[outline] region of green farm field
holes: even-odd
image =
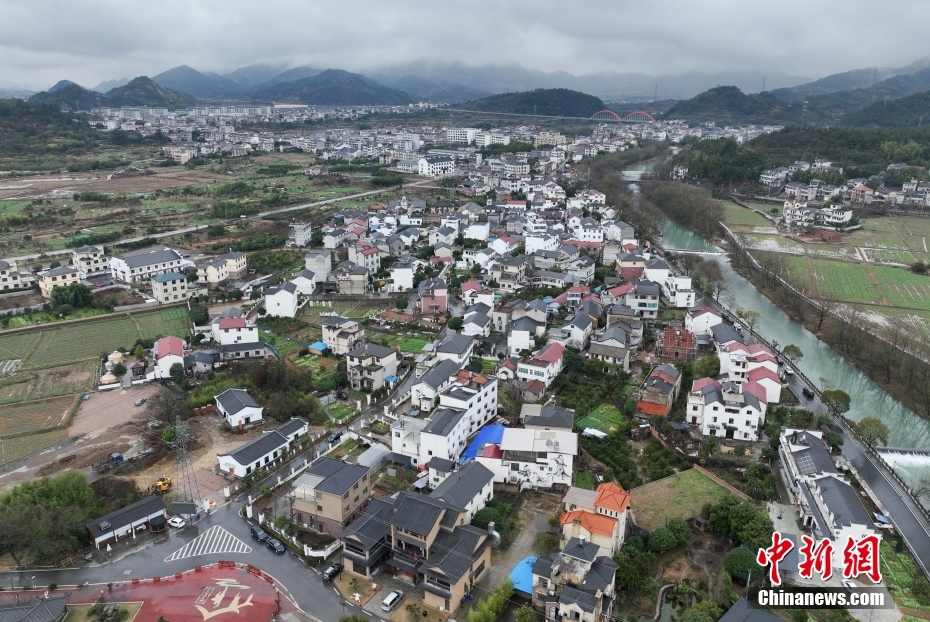
[[[578,428],[582,429],[591,428],[607,433],[611,433],[615,431],[620,427],[625,425],[625,419],[620,411],[612,405],[608,404],[601,404],[593,411],[581,419],[577,421]]]
[[[717,501],[730,493],[724,488],[694,469],[690,469],[671,476],[630,490],[631,498],[630,508],[634,511],[637,524],[651,531],[665,524],[666,518],[677,517],[687,519],[699,514],[705,504]]]
[[[775,226],[772,222],[760,214],[735,204],[728,201],[723,203],[725,208],[724,217],[724,221],[726,225],[732,229],[735,228],[741,230],[750,230],[754,227],[761,226]],[[756,207],[761,211],[767,211],[771,207],[758,205]]]

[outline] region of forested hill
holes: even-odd
[[[415,102],[408,93],[381,85],[361,75],[335,69],[328,69],[316,75],[292,81],[284,82],[268,86],[260,85],[247,93],[253,99],[276,101],[291,101],[309,104],[329,105],[402,105]]]
[[[756,183],[762,170],[779,166],[786,166],[799,159],[810,161],[823,156],[844,169],[843,178],[868,177],[884,172],[889,164],[905,162],[913,166],[930,166],[930,127],[854,129],[837,127],[821,128],[790,126],[781,131],[762,135],[742,145],[729,140],[699,142],[682,151],[675,159],[689,168],[689,174],[716,184],[743,183]]]
[[[783,124],[800,121],[801,105],[792,105],[766,92],[754,95],[746,95],[735,86],[719,86],[704,92],[691,99],[678,102],[661,117],[665,119],[684,119],[690,122],[703,122],[712,121],[734,125],[751,124]]]
[[[926,124],[930,124],[930,90],[908,96],[892,100],[874,103],[864,108],[848,114],[844,116],[841,122],[843,126],[858,127],[917,127]]]
[[[464,109],[519,114],[535,114],[547,116],[588,117],[607,107],[600,98],[577,91],[561,88],[555,89],[538,89],[531,91],[499,94],[461,104]]]
[[[33,95],[28,102],[37,104],[50,103],[68,110],[88,110],[95,107],[104,106],[120,107],[125,106],[138,106],[165,107],[173,110],[194,104],[196,100],[192,97],[157,84],[148,77],[141,76],[134,79],[125,85],[111,90],[104,94],[86,89],[72,82],[61,81],[52,89]]]

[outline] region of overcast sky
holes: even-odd
[[[925,0],[784,0],[769,3],[740,0],[595,0],[471,1],[239,0],[147,0],[0,0],[0,85],[41,90],[66,77],[90,88],[102,80],[155,74],[181,64],[220,73],[261,61],[362,71],[411,61],[460,62],[468,65],[513,64],[546,71],[564,70],[577,75],[602,71],[639,72],[654,75],[735,70],[776,71],[813,78],[861,67],[906,65],[930,53],[926,24],[930,22],[930,3]]]

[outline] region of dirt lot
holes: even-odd
[[[70,435],[74,437],[85,435],[93,438],[109,428],[115,427],[131,421],[138,416],[142,416],[146,408],[133,406],[134,402],[140,398],[149,398],[157,392],[159,385],[142,385],[128,390],[124,389],[111,390],[91,393],[89,399],[81,404],[69,430]]]

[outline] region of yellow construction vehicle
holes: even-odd
[[[154,489],[157,494],[162,494],[167,493],[171,485],[171,480],[169,477],[162,475],[154,484]]]

